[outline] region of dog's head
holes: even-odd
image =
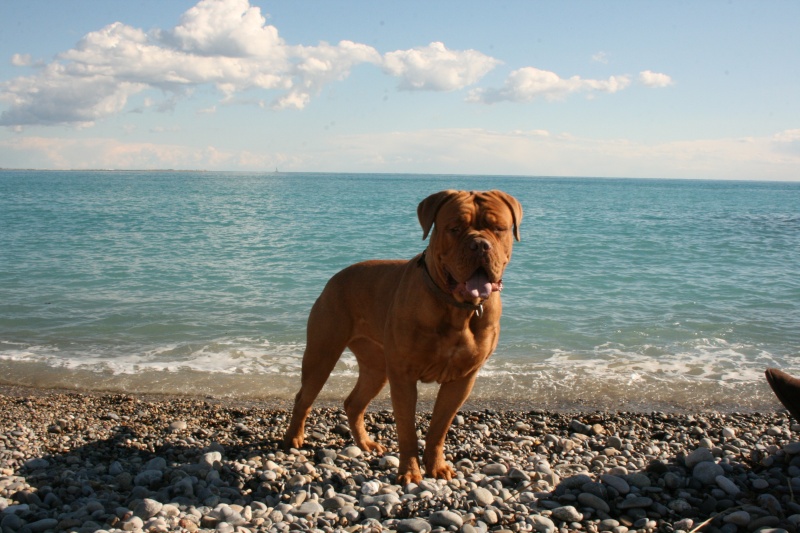
[[[494,292],[501,290],[503,273],[510,259],[514,240],[520,241],[519,225],[522,218],[522,208],[519,202],[509,194],[496,190],[482,192],[447,190],[430,195],[418,205],[418,217],[423,230],[423,240],[430,234],[429,259],[430,273],[437,285],[453,295],[457,300],[476,304],[486,299]]]

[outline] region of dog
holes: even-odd
[[[419,483],[422,478],[415,422],[417,382],[440,383],[422,455],[427,477],[451,480],[455,471],[446,463],[443,451],[446,434],[456,414],[470,394],[478,372],[496,348],[500,331],[502,277],[511,257],[513,243],[520,240],[519,226],[524,212],[517,199],[497,189],[483,192],[446,190],[428,196],[418,206],[417,212],[425,240],[430,233],[429,245],[423,253],[410,260],[372,260],[351,265],[332,277],[311,309],[307,326],[307,343],[302,362],[301,387],[295,398],[291,420],[284,438],[285,448],[300,448],[304,443],[304,426],[311,407],[345,348],[351,349],[360,367],[356,385],[343,404],[355,444],[364,451],[385,452],[385,447],[371,439],[365,428],[364,415],[369,402],[389,383],[400,454],[397,480],[399,484]]]

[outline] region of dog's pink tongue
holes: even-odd
[[[493,287],[486,273],[480,268],[472,277],[465,282],[465,293],[472,298],[479,298],[484,299],[489,297],[492,293]]]

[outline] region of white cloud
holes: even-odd
[[[791,129],[780,132],[773,136],[776,152],[796,156],[800,159],[800,129]]]
[[[785,130],[776,134],[773,138],[776,142],[795,143],[800,142],[800,129],[792,129],[788,130]]]
[[[338,45],[334,46],[324,43],[314,47],[302,46],[291,47],[291,55],[297,60],[291,70],[293,82],[287,94],[276,101],[275,107],[279,109],[290,108],[303,109],[312,96],[317,94],[326,84],[346,78],[353,67],[361,63],[379,63],[380,55],[373,47],[349,41],[341,41]]]
[[[441,41],[425,46],[381,54],[371,46],[346,40],[333,44],[323,42],[312,46],[287,44],[258,8],[245,0],[202,0],[183,14],[175,28],[147,31],[117,22],[85,35],[73,48],[62,53],[49,63],[33,63],[29,55],[14,54],[12,65],[35,69],[32,74],[0,82],[0,124],[17,130],[28,125],[89,127],[98,121],[125,111],[132,96],[142,93],[148,104],[127,111],[172,111],[179,102],[192,96],[198,87],[212,87],[220,94],[220,103],[236,103],[269,107],[269,98],[273,109],[303,109],[330,84],[346,79],[357,65],[370,64],[399,79],[399,90],[455,91],[475,84],[502,62],[475,50],[449,50]],[[551,72],[527,66],[511,73],[502,88],[481,88],[471,91],[467,100],[488,103],[504,101],[527,102],[539,97],[557,101],[573,93],[614,93],[630,84],[628,76],[613,76],[605,80],[584,79],[574,76],[566,80]],[[670,85],[669,76],[644,70],[638,79],[651,87]],[[269,91],[269,97],[240,94],[250,91]],[[595,60],[605,61],[605,53],[595,54]]]
[[[583,79],[577,76],[566,79],[559,77],[556,73],[532,67],[525,67],[512,72],[506,80],[502,88],[489,89],[483,88],[472,90],[468,97],[468,101],[485,103],[489,104],[503,101],[518,102],[529,102],[539,97],[543,97],[549,100],[560,100],[573,93],[585,93],[590,94],[598,92],[614,93],[624,89],[631,83],[627,76],[612,76],[605,80]]]
[[[170,32],[163,32],[160,37],[167,41],[172,40],[177,44],[179,49],[189,53],[213,56],[242,57],[267,57],[275,55],[282,56],[284,44],[275,27],[266,25],[266,20],[258,7],[250,7],[248,0],[229,0],[225,2],[214,0],[202,0],[199,4],[189,9],[181,18],[181,23]]]
[[[32,64],[32,60],[30,54],[16,54],[16,53],[12,55],[11,62],[12,66],[28,66]]]
[[[233,94],[251,89],[276,90],[285,94],[276,98],[273,107],[302,109],[326,84],[346,78],[355,65],[365,62],[380,63],[380,54],[370,46],[344,41],[334,45],[323,43],[317,46],[289,46],[279,36],[276,28],[267,24],[258,7],[251,7],[247,0],[203,0],[183,15],[179,25],[172,29],[147,32],[118,22],[84,36],[74,48],[63,53],[32,76],[16,78],[0,84],[0,100],[9,106],[0,116],[0,124],[9,126],[66,124],[86,126],[121,111],[131,96],[147,89],[159,89],[171,95],[162,109],[174,107],[176,98],[190,94],[193,87],[205,84],[213,85],[225,99],[231,99]],[[27,61],[20,55],[15,61],[19,65]]]
[[[383,61],[384,71],[393,76],[400,78],[399,88],[405,90],[419,90],[452,91],[474,84],[501,62],[500,61],[475,50],[456,51],[447,49],[442,42],[432,42],[428,46],[396,51],[385,54]]]
[[[606,52],[600,51],[593,55],[592,58],[593,61],[603,64],[608,64],[608,56]]]
[[[648,87],[655,88],[661,88],[673,85],[674,82],[670,76],[662,73],[653,72],[649,70],[646,70],[639,73],[639,82]]]

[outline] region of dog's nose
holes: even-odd
[[[476,238],[470,245],[470,249],[477,252],[485,253],[489,252],[492,248],[491,244],[488,240],[481,238]]]

